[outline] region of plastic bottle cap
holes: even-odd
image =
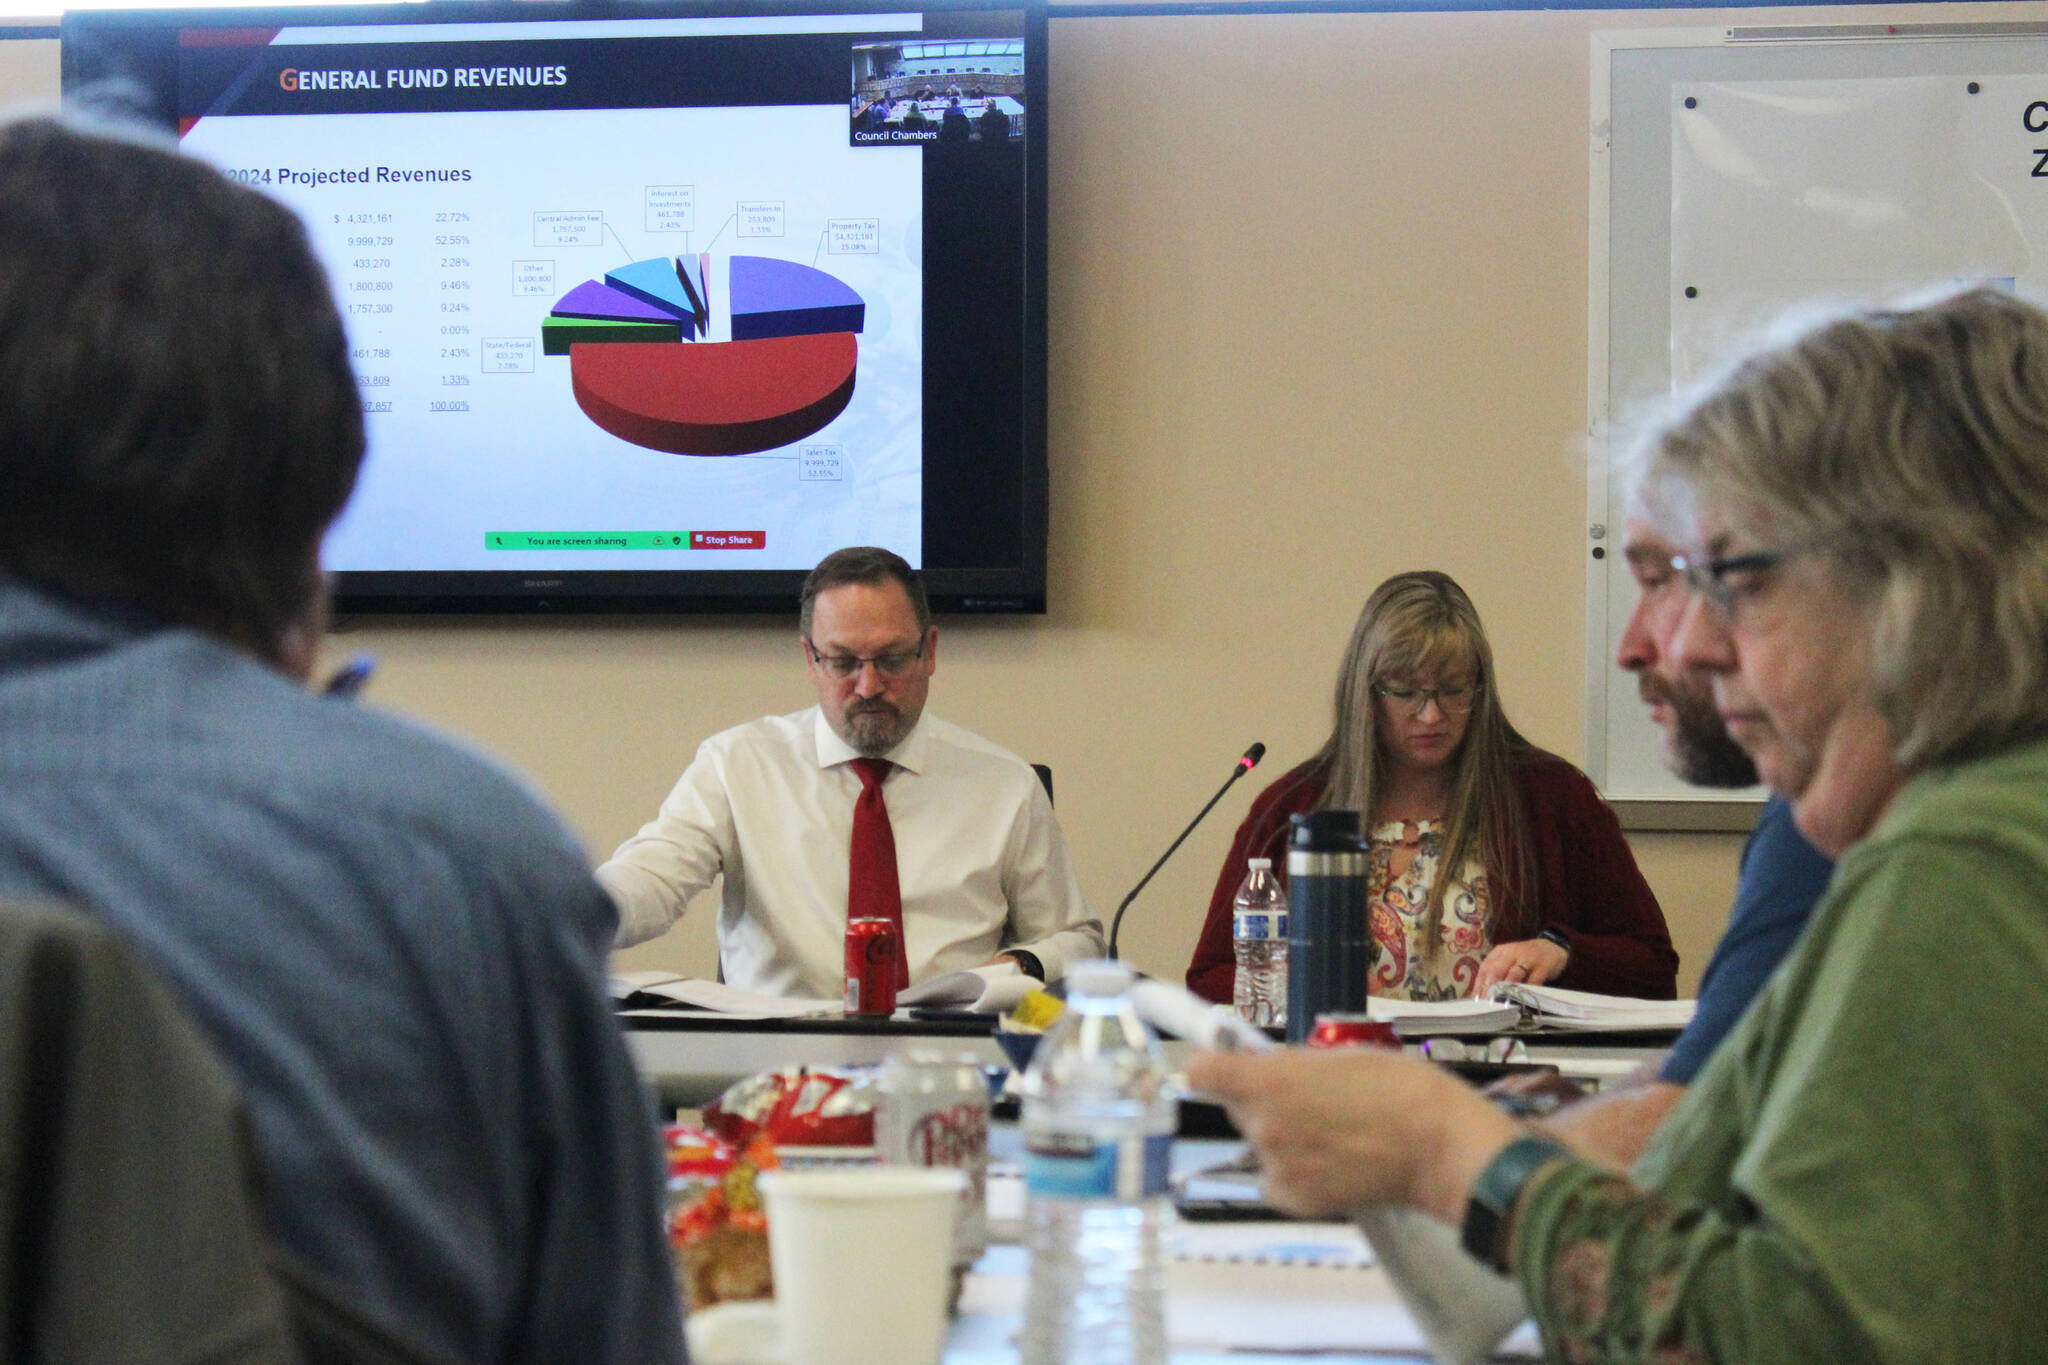
[[[1113,996],[1122,994],[1129,990],[1133,980],[1133,974],[1130,968],[1121,962],[1109,960],[1090,960],[1073,965],[1067,972],[1067,982],[1070,992],[1099,996]]]
[[[1248,866],[1251,871],[1271,870],[1272,862],[1271,858],[1256,857],[1248,859]]]

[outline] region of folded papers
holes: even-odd
[[[1403,1038],[1438,1035],[1495,1034],[1514,1029],[1522,1023],[1523,1013],[1519,1006],[1487,999],[1469,999],[1429,1002],[1373,997],[1368,1000],[1368,1015],[1376,1022],[1391,1023]]]
[[[1391,1023],[1403,1038],[1450,1035],[1496,1034],[1525,1029],[1595,1032],[1612,1031],[1680,1029],[1690,1022],[1696,1001],[1656,1001],[1600,995],[1545,986],[1503,983],[1495,986],[1487,998],[1432,1002],[1407,1001],[1374,997],[1368,1001],[1368,1014],[1376,1021]]]
[[[1005,960],[998,963],[946,973],[909,987],[898,994],[899,1005],[932,1008],[948,1008],[980,1013],[1002,1014],[1014,1009],[1039,982],[1035,977],[1027,976],[1013,961]]]
[[[1590,1030],[1681,1029],[1692,1021],[1696,1000],[1658,1001],[1595,994],[1546,986],[1506,983],[1493,987],[1492,998],[1521,1006],[1531,1023],[1554,1028]]]
[[[838,1016],[844,1011],[840,999],[782,997],[657,969],[612,974],[610,981],[613,1000],[621,1009],[676,1008],[702,1010],[741,1018],[769,1019]],[[1008,961],[942,974],[898,993],[899,1007],[945,1008],[988,1013],[1006,1013],[1039,983]]]
[[[618,1007],[628,1009],[686,1009],[712,1012],[739,1018],[769,1019],[840,1015],[844,1011],[840,1000],[783,997],[741,989],[722,983],[659,970],[647,970],[612,974],[610,981],[613,1000]]]

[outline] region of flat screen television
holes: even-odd
[[[884,544],[923,570],[936,607],[976,613],[1045,610],[1045,11],[1038,5],[763,2],[577,9],[529,4],[67,13],[60,33],[67,102],[125,102],[178,137],[181,149],[282,200],[304,217],[348,325],[370,446],[357,491],[324,546],[342,612],[788,611],[808,567],[842,544]]]

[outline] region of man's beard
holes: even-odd
[[[1646,673],[1639,675],[1639,692],[1646,703],[1662,701],[1672,708],[1673,722],[1669,735],[1670,763],[1676,775],[1689,784],[1713,788],[1739,788],[1755,785],[1759,779],[1754,762],[1729,736],[1709,693],[1681,691]]]
[[[885,701],[871,699],[851,704],[844,714],[846,728],[845,740],[862,757],[881,757],[900,743],[909,727],[899,708]]]

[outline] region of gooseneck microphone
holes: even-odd
[[[1236,762],[1228,778],[1119,905],[1113,919],[1108,941],[1107,956],[1113,960],[1118,958],[1118,935],[1122,919],[1127,908],[1160,869],[1236,781],[1258,764],[1265,754],[1266,745],[1254,741]]]

